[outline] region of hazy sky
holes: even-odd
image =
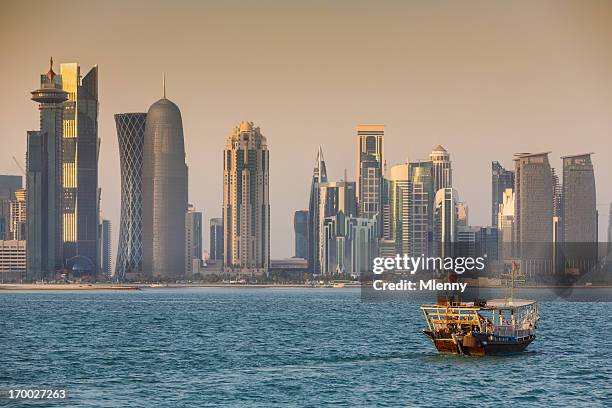
[[[161,96],[162,72],[166,72],[167,94],[182,110],[190,183],[189,200],[204,212],[207,249],[209,217],[221,217],[222,191],[222,151],[226,136],[241,119],[255,122],[267,138],[271,156],[270,199],[273,258],[293,256],[293,211],[306,208],[317,145],[322,145],[330,179],[341,178],[346,167],[352,180],[356,169],[356,123],[384,123],[387,165],[426,157],[434,146],[441,142],[452,155],[454,184],[461,200],[469,202],[471,225],[486,225],[490,220],[490,161],[498,160],[511,168],[513,152],[552,151],[552,166],[560,167],[559,156],[593,151],[599,204],[612,201],[612,1],[544,1],[242,1],[85,1],[35,2],[23,0],[3,3],[0,19],[0,50],[3,96],[0,105],[0,174],[20,174],[10,157],[25,158],[26,130],[38,129],[38,108],[29,98],[52,55],[57,63],[78,61],[84,73],[95,64],[99,64],[100,100],[99,134],[101,138],[100,177],[103,216],[113,221],[114,258],[120,218],[120,176],[117,141],[113,113],[144,111]],[[600,237],[607,231],[607,206],[600,209]]]

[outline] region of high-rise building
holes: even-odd
[[[378,254],[378,236],[377,215],[372,219],[360,218],[347,216],[341,211],[334,215],[325,218],[322,228],[321,274],[328,276],[349,274],[356,277],[371,270],[373,260]]]
[[[27,244],[25,240],[0,240],[0,282],[12,281],[15,282],[21,282],[26,277],[26,260]]]
[[[469,226],[469,208],[466,202],[459,202],[457,208],[457,226]]]
[[[384,167],[384,125],[373,125],[358,125],[356,129],[358,141],[357,193],[357,197],[359,212],[359,217],[364,218],[372,219],[377,215],[382,217],[382,202]]]
[[[521,270],[529,277],[552,273],[553,208],[553,181],[552,172],[548,158],[549,152],[532,154],[526,153],[517,154],[514,159],[515,165],[515,208],[514,241],[521,259]]]
[[[456,240],[456,235],[458,215],[457,209],[458,197],[456,190],[447,187],[438,190],[435,195],[434,204],[434,245],[436,249],[435,253],[439,256],[443,257],[452,256],[453,244]]]
[[[110,279],[112,275],[112,269],[111,246],[111,221],[104,219],[101,224],[101,258],[100,271],[104,278]]]
[[[498,161],[492,161],[492,173],[491,186],[492,195],[491,206],[491,226],[496,226],[498,221],[499,206],[502,202],[505,190],[508,189],[514,189],[514,172],[510,170],[506,170]]]
[[[61,88],[67,93],[68,99],[64,104],[63,125],[63,226],[64,258],[68,267],[80,258],[86,258],[88,264],[98,266],[99,234],[99,207],[98,164],[100,140],[98,136],[98,67],[94,66],[83,78],[78,63],[65,63],[60,65]],[[95,267],[89,273],[96,274]]]
[[[185,246],[186,250],[185,255],[185,260],[186,272],[188,276],[194,273],[193,268],[194,261],[201,262],[203,253],[202,242],[202,213],[196,211],[193,205],[189,204],[186,214],[185,223]]]
[[[563,215],[562,219],[563,225],[563,232],[564,242],[579,243],[597,243],[597,235],[596,196],[595,180],[593,166],[591,159],[591,154],[578,155],[562,157],[563,163],[563,207],[562,205]]]
[[[319,205],[319,184],[327,182],[327,176],[326,167],[321,147],[319,146],[312,178],[309,199],[308,222],[308,258],[307,256],[309,272],[317,273],[320,271],[319,256],[319,244],[318,240],[320,235],[319,226],[320,228]]]
[[[22,188],[22,180],[21,176],[7,175],[0,175],[0,240],[12,240],[10,216],[11,204],[15,199],[15,192]]]
[[[319,218],[319,236],[316,241],[318,246],[318,258],[320,263],[323,257],[324,232],[323,228],[326,219],[341,212],[348,217],[356,217],[357,213],[356,188],[355,182],[342,181],[336,182],[327,182],[319,184],[318,214]]]
[[[433,239],[433,220],[434,186],[433,167],[432,162],[426,162],[414,162],[409,164],[409,179],[410,183],[409,198],[409,255],[412,256],[430,255]]]
[[[50,279],[54,277],[55,271],[63,267],[63,198],[62,181],[63,125],[64,103],[67,99],[67,93],[62,90],[61,80],[53,70],[53,60],[47,74],[41,75],[41,88],[32,92],[32,100],[39,103],[40,115],[40,131],[28,131],[27,148],[26,181],[27,199],[26,203],[27,237],[27,279],[32,280]]]
[[[224,240],[224,268],[226,272],[250,276],[257,274],[267,274],[270,260],[270,217],[269,194],[269,155],[266,138],[262,134],[259,127],[255,127],[252,122],[243,121],[233,129],[232,134],[227,138],[224,151],[224,187],[223,210]]]
[[[15,191],[15,198],[10,203],[10,235],[12,240],[26,240],[27,234],[26,202],[27,196],[25,189],[19,189]]]
[[[496,227],[500,230],[499,238],[500,250],[499,249],[500,259],[505,260],[512,259],[513,252],[515,213],[515,197],[513,189],[507,188],[504,192],[502,202],[499,206],[498,215],[498,221]]]
[[[185,163],[185,149],[181,113],[177,105],[166,98],[164,85],[164,96],[149,108],[146,118],[143,153],[142,191],[143,215],[142,227],[143,261],[143,273],[152,279],[170,280],[183,279],[185,272],[185,216],[188,201],[187,180],[188,169]]]
[[[295,247],[295,257],[307,259],[308,255],[308,210],[297,210],[294,215],[294,225]]]
[[[223,218],[210,218],[210,247],[209,256],[210,260],[218,261],[223,259],[223,244],[224,240],[223,235]]]
[[[122,113],[114,115],[117,132],[121,174],[121,212],[118,249],[115,271],[115,275],[118,280],[124,280],[127,273],[142,273],[142,224],[143,210],[142,187],[144,138],[146,118],[146,113]]]
[[[608,222],[608,229],[607,240],[608,246],[607,250],[608,256],[612,253],[612,203],[611,201],[609,209]]]
[[[433,169],[433,183],[434,195],[439,190],[445,188],[452,188],[452,170],[450,156],[446,149],[440,145],[437,145],[429,155],[429,160],[431,161]]]
[[[410,195],[409,168],[409,164],[398,164],[390,168],[387,172],[384,182],[383,222],[383,237],[387,244],[393,242],[394,253],[408,254],[409,250],[409,199]]]

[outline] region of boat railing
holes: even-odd
[[[519,338],[526,337],[532,334],[532,330],[528,329],[521,329],[514,325],[500,325],[495,327],[493,333],[498,336],[512,337]]]

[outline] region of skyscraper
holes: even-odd
[[[433,187],[434,195],[439,190],[445,188],[452,188],[452,172],[450,156],[446,149],[440,145],[437,145],[429,155],[429,160],[431,161],[433,170]]]
[[[514,240],[521,258],[521,271],[531,277],[552,272],[553,207],[553,183],[552,172],[548,158],[548,152],[531,154],[527,153],[517,154],[514,159],[515,165],[515,209]]]
[[[62,236],[63,228],[62,205],[63,201],[62,180],[62,148],[64,103],[67,99],[67,93],[62,90],[61,80],[53,70],[53,60],[46,75],[41,75],[41,88],[32,92],[32,100],[39,103],[40,115],[40,131],[28,131],[26,177],[27,201],[26,205],[27,233],[27,278],[34,280],[54,278],[55,271],[63,267],[63,243]]]
[[[427,162],[414,162],[409,164],[409,179],[410,183],[409,198],[409,254],[413,256],[429,255],[433,240],[433,224],[434,182],[433,167],[432,162]]]
[[[119,150],[121,177],[121,212],[118,251],[115,272],[116,279],[123,280],[128,273],[142,273],[142,219],[143,215],[142,186],[143,156],[146,113],[123,113],[114,115],[116,125]]]
[[[491,206],[491,226],[496,226],[498,221],[499,206],[502,202],[505,190],[509,188],[514,189],[514,172],[510,170],[506,170],[498,161],[492,161],[492,173],[491,186],[492,195]]]
[[[60,64],[60,72],[62,88],[69,96],[64,105],[63,126],[63,154],[62,158],[63,170],[63,229],[64,257],[69,267],[77,257],[86,258],[90,264],[99,265],[98,259],[99,215],[98,162],[100,140],[98,136],[98,68],[96,65],[82,78],[80,68],[77,63]],[[95,268],[91,273],[96,274]]]
[[[294,225],[295,247],[295,257],[307,259],[308,253],[308,210],[300,210],[295,212],[294,217]]]
[[[22,187],[22,180],[21,176],[7,175],[0,175],[0,240],[13,240],[11,232],[10,215],[11,204],[15,198],[15,192]]]
[[[223,218],[210,218],[210,248],[209,255],[210,259],[215,261],[223,259],[223,244],[224,240],[223,235]]]
[[[224,268],[227,272],[250,276],[257,274],[267,274],[270,260],[270,217],[269,194],[269,156],[266,138],[262,135],[259,127],[255,127],[252,122],[243,121],[233,129],[232,134],[227,138],[224,151],[224,187],[223,210],[224,240]]]
[[[410,195],[409,168],[409,164],[398,164],[390,168],[387,172],[385,179],[385,192],[383,208],[383,238],[387,241],[392,241],[395,248],[395,253],[409,254],[409,199]]]
[[[469,208],[466,202],[459,202],[457,208],[457,226],[463,226],[465,227],[469,226]]]
[[[101,226],[101,263],[100,267],[102,276],[107,279],[111,278],[112,273],[111,264],[112,266],[111,249],[111,221],[104,219]]]
[[[458,197],[456,190],[449,188],[443,188],[436,191],[434,202],[434,244],[437,250],[435,253],[439,256],[443,257],[452,256],[453,243],[456,241],[456,235],[458,215],[457,209]]]
[[[10,203],[10,235],[12,240],[26,240],[27,236],[26,200],[26,189],[19,189],[15,191],[15,198]]]
[[[564,242],[579,243],[597,243],[596,193],[594,172],[591,157],[591,153],[579,155],[567,156],[562,157],[563,163],[563,204],[562,208],[563,214],[562,218]]]
[[[319,184],[327,182],[327,176],[326,167],[321,147],[319,146],[312,178],[309,199],[308,222],[308,270],[316,274],[320,270],[319,259],[319,248],[318,239],[320,235],[319,226],[320,228],[319,205]]]
[[[500,259],[505,260],[511,259],[513,255],[514,232],[515,216],[515,195],[512,188],[507,188],[504,192],[502,202],[499,206],[498,215],[498,221],[496,225],[500,232],[499,237],[500,250],[499,251]]]
[[[186,248],[185,259],[186,272],[189,277],[193,272],[193,261],[197,260],[201,261],[203,249],[202,246],[202,213],[197,211],[193,205],[189,204],[186,214],[185,223],[185,244]]]
[[[382,216],[382,185],[384,173],[384,125],[358,125],[356,129],[358,141],[357,193],[357,198],[360,217],[371,219],[377,215]]]
[[[146,118],[143,153],[142,195],[143,199],[143,272],[152,279],[174,280],[183,278],[185,273],[185,216],[188,199],[184,141],[181,113],[177,105],[166,98],[164,86],[164,96],[149,108]]]

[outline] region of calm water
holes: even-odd
[[[55,406],[145,407],[164,406],[313,406],[506,406],[608,406],[612,398],[612,303],[584,303],[542,302],[538,338],[523,355],[475,358],[437,354],[420,330],[424,324],[416,303],[361,303],[358,290],[245,289],[211,289],[159,290],[128,292],[42,292],[0,293],[0,389],[53,387],[68,389],[69,399]],[[54,406],[47,401],[29,406]]]

